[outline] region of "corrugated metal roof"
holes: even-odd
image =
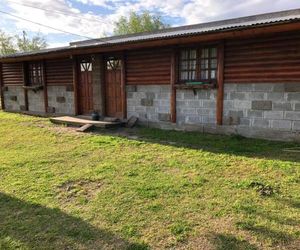
[[[198,34],[209,32],[220,31],[230,29],[252,26],[264,24],[268,24],[280,22],[289,21],[300,19],[300,9],[296,9],[294,10],[284,11],[265,14],[251,16],[231,19],[198,24],[165,29],[153,32],[147,32],[128,35],[120,36],[116,36],[105,38],[89,40],[78,42],[70,43],[70,47],[79,47],[95,45],[111,44],[122,43],[152,39],[165,38]]]
[[[42,49],[38,51],[21,52],[19,52],[12,54],[4,56],[0,56],[0,59],[3,58],[18,57],[34,55],[39,54],[45,54],[55,52],[57,52],[70,49],[70,46],[63,46],[65,47],[60,47],[52,48]]]
[[[115,36],[70,43],[69,46],[57,48],[41,50],[40,51],[19,53],[2,57],[0,58],[19,57],[31,55],[44,54],[66,50],[71,49],[89,47],[99,46],[99,47],[140,41],[162,39],[175,37],[186,36],[201,34],[212,32],[218,32],[262,25],[270,25],[274,24],[298,21],[300,20],[300,9],[295,9],[293,10],[283,11],[237,18],[218,21],[178,27],[164,29],[153,32],[147,32],[127,35],[119,36]]]

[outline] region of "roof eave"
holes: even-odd
[[[219,40],[242,37],[245,36],[245,32],[250,31],[248,36],[260,34],[262,32],[255,32],[255,30],[259,31],[260,29],[265,28],[267,29],[261,34],[275,33],[298,30],[300,30],[300,20],[289,20],[275,23],[267,23],[256,25],[236,27],[225,29],[204,32],[191,34],[176,35],[162,38],[154,38],[135,41],[121,42],[119,43],[90,45],[66,48],[59,50],[47,52],[38,52],[28,55],[17,55],[2,57],[0,57],[0,63],[25,61],[30,60],[39,60],[56,58],[67,57],[71,57],[75,55],[106,52],[142,48],[159,46],[157,44],[161,42],[161,46],[170,45],[169,41],[176,40],[181,43],[190,43],[192,39],[190,38],[199,38],[198,41],[208,41]],[[133,46],[138,45],[140,46]]]

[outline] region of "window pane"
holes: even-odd
[[[201,68],[203,69],[207,69],[209,64],[209,60],[207,59],[203,59],[205,60],[201,60]]]
[[[209,56],[213,57],[217,57],[217,48],[211,48],[211,52],[210,50],[211,55]]]
[[[211,70],[211,79],[216,79],[216,70]]]
[[[196,77],[195,71],[191,71],[189,76],[189,80],[195,80],[196,79],[195,75]]]
[[[181,59],[185,59],[183,60],[188,59],[188,51],[186,50],[182,50],[181,53]]]
[[[201,79],[208,79],[208,70],[202,70],[201,73]]]
[[[196,61],[194,60],[192,61],[190,61],[189,66],[190,71],[191,70],[195,70],[196,68]]]
[[[187,80],[188,79],[187,74],[186,70],[185,72],[184,70],[182,73],[181,71],[180,78],[182,80]]]
[[[181,70],[187,70],[188,68],[188,61],[182,61],[181,64]]]
[[[208,58],[209,54],[209,50],[206,48],[204,49],[202,49],[201,56],[203,58]]]
[[[196,51],[197,50],[190,50],[190,59],[196,59],[196,53],[197,55]]]
[[[211,68],[217,68],[217,59],[211,59]]]

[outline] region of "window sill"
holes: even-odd
[[[175,88],[180,89],[213,89],[217,88],[217,84],[213,83],[209,83],[205,84],[175,84]]]
[[[35,92],[36,92],[43,89],[45,87],[42,85],[36,85],[32,86],[23,86],[23,88],[27,90],[31,90]]]

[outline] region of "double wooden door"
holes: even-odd
[[[80,69],[79,73],[78,90],[78,108],[79,114],[83,115],[87,115],[92,113],[93,111],[93,98],[92,77],[92,64],[91,60],[87,59],[82,59],[79,64],[79,69]]]
[[[107,116],[121,118],[123,118],[122,105],[122,101],[121,80],[122,71],[121,68],[121,60],[116,58],[109,58],[105,60],[105,76],[106,108],[106,112]]]

